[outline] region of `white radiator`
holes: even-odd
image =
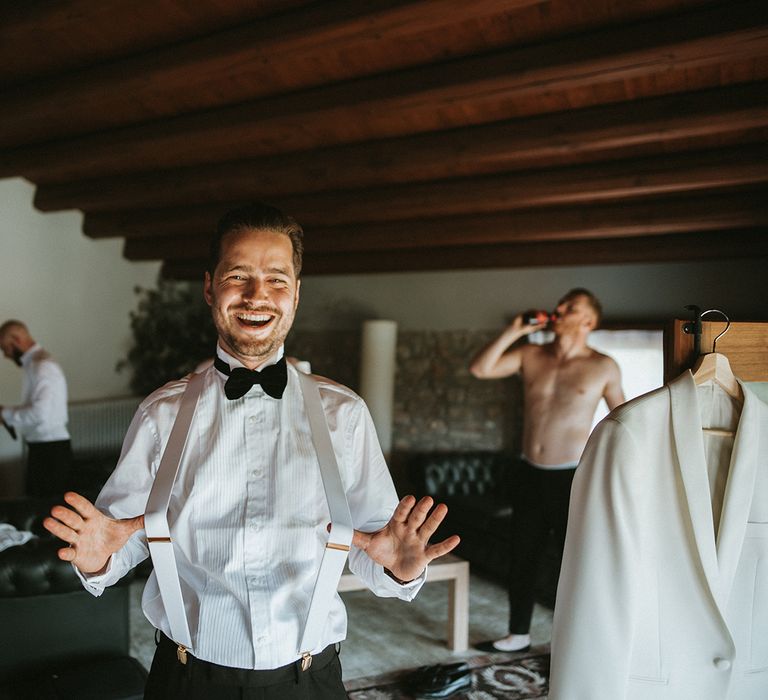
[[[141,400],[141,397],[131,396],[87,401],[71,402],[68,407],[69,415],[68,427],[71,437],[73,452],[76,457],[114,454],[119,453],[126,431]]]

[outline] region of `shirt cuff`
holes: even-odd
[[[112,556],[107,563],[105,571],[97,574],[88,574],[81,571],[72,563],[72,567],[84,588],[94,596],[100,596],[108,586],[115,582],[110,575],[112,572]]]
[[[97,597],[102,594],[105,588],[113,585],[129,572],[131,568],[144,559],[146,555],[142,556],[143,551],[137,534],[143,536],[144,530],[133,533],[126,544],[109,558],[104,571],[96,574],[85,573],[73,566],[75,572],[85,589]]]
[[[422,572],[420,576],[406,583],[401,584],[396,581],[385,572],[383,566],[379,565],[375,565],[376,586],[373,590],[377,595],[398,597],[403,600],[409,601],[413,599],[426,581],[427,577],[427,568]]]
[[[384,573],[397,583],[397,584],[401,586],[405,586],[409,585],[421,577],[417,577],[406,581],[400,579],[390,570],[385,567],[384,569]]]

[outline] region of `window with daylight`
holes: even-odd
[[[588,345],[596,350],[612,357],[620,367],[624,393],[627,400],[657,388],[663,384],[663,330],[621,329],[617,330],[601,329],[592,332],[589,337]],[[538,331],[529,336],[530,342],[541,344],[552,340],[553,334],[548,331]],[[593,428],[608,412],[606,401],[601,401],[596,411],[593,421]]]

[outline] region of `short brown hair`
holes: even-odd
[[[562,297],[560,301],[568,301],[578,296],[583,296],[593,311],[596,319],[595,328],[599,327],[602,317],[602,305],[595,295],[590,291],[585,288],[573,288]]]
[[[2,339],[5,335],[20,331],[28,335],[28,330],[26,325],[21,321],[14,319],[9,319],[0,325],[0,339]]]
[[[250,204],[230,210],[219,220],[216,231],[211,239],[209,252],[208,271],[212,277],[220,259],[222,239],[228,234],[249,230],[263,230],[287,235],[292,243],[294,272],[298,279],[301,272],[303,256],[303,230],[296,220],[276,208],[261,202],[255,202]]]

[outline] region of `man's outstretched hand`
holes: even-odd
[[[58,555],[61,560],[73,562],[79,570],[86,574],[100,573],[106,566],[112,554],[119,550],[134,532],[144,527],[144,515],[120,520],[109,518],[96,509],[92,503],[82,496],[73,492],[66,492],[63,499],[71,508],[60,505],[53,506],[50,516],[43,521],[43,526],[54,535],[69,543],[69,547],[58,550]]]
[[[423,497],[417,504],[415,497],[408,495],[401,500],[388,524],[376,533],[365,533],[355,529],[352,543],[367,553],[369,557],[389,570],[393,576],[402,581],[410,581],[420,576],[429,562],[448,553],[458,545],[460,538],[454,535],[436,544],[429,544],[429,540],[445,517],[449,508],[443,504],[439,504],[429,513],[433,503],[432,497]]]

